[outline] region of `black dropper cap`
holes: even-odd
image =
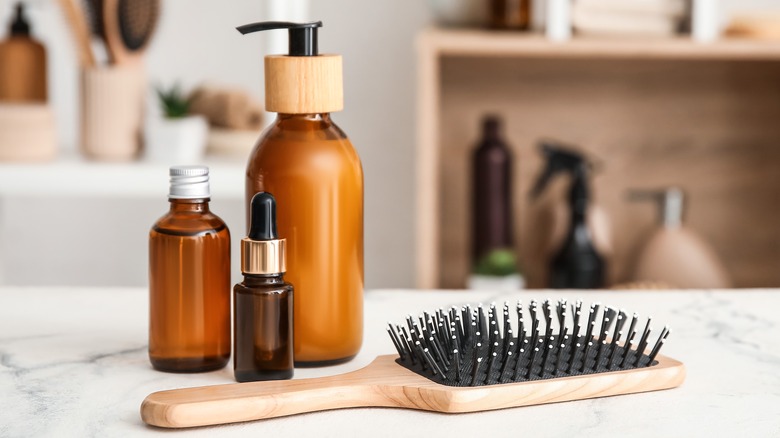
[[[276,202],[274,196],[267,192],[259,192],[251,199],[250,229],[248,234],[248,238],[254,241],[265,241],[278,239],[276,219]]]
[[[25,10],[23,3],[17,3],[15,6],[15,15],[14,19],[11,24],[10,29],[10,34],[13,36],[26,36],[30,34],[30,26],[26,19],[24,14]]]
[[[322,27],[322,21],[303,23],[282,22],[272,21],[266,22],[261,22],[253,23],[237,27],[237,30],[242,34],[246,34],[261,31],[277,29],[288,29],[289,36],[288,51],[289,56],[318,56],[318,28]]]

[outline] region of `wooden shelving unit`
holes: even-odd
[[[516,161],[514,189],[517,243],[523,267],[532,287],[544,279],[544,256],[533,244],[536,205],[527,199],[530,185],[542,165],[534,146],[541,137],[554,137],[580,146],[603,163],[594,183],[599,202],[611,216],[613,228],[612,282],[626,281],[632,253],[655,221],[654,207],[627,204],[624,190],[634,187],[684,186],[689,194],[687,223],[712,243],[727,264],[736,286],[780,286],[780,226],[780,207],[780,125],[780,42],[726,40],[703,45],[687,39],[608,39],[576,38],[566,43],[552,43],[537,35],[430,29],[418,38],[417,237],[417,287],[462,287],[469,268],[469,155],[478,137],[479,120],[487,112],[502,114],[507,123],[506,138],[514,148]],[[565,184],[560,181],[551,194],[561,194]]]

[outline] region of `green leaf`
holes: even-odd
[[[505,276],[519,273],[517,266],[517,258],[515,252],[510,249],[497,249],[490,252],[477,261],[474,268],[474,274],[490,276]]]
[[[176,83],[171,88],[166,90],[160,86],[156,87],[156,91],[163,112],[167,118],[181,118],[186,116],[189,112],[190,101],[181,90],[180,84]]]

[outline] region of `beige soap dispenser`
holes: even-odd
[[[710,245],[689,229],[683,225],[683,217],[685,197],[684,191],[676,186],[655,191],[635,190],[630,192],[629,199],[633,201],[657,201],[660,211],[660,225],[644,243],[638,256],[632,280],[639,282],[660,282],[671,287],[686,288],[730,288],[731,282],[724,266]]]

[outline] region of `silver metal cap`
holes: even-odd
[[[185,165],[181,166],[172,166],[170,169],[170,183],[169,198],[174,199],[197,199],[210,197],[209,174],[209,170],[207,166],[193,165]]]

